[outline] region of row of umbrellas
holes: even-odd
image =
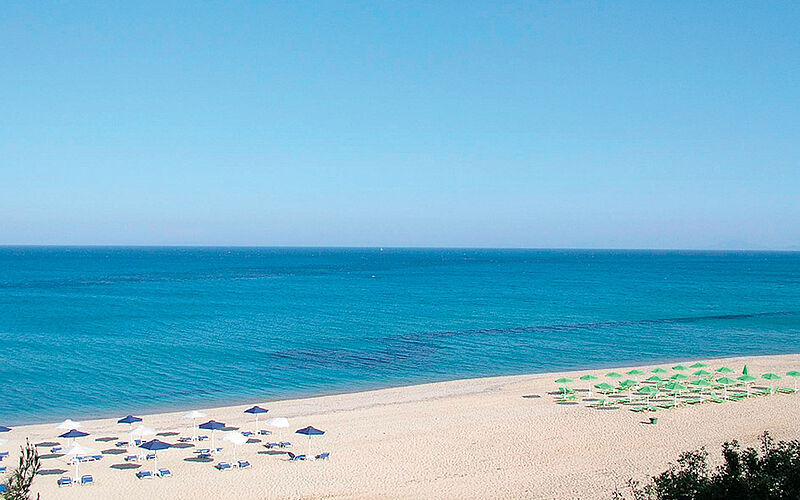
[[[709,366],[705,363],[699,362],[689,366],[680,364],[672,367],[673,371],[678,372],[667,378],[662,376],[671,372],[667,369],[659,367],[650,370],[654,375],[645,380],[652,382],[664,382],[672,380],[672,384],[691,379],[683,372],[696,369],[691,375],[702,378],[691,382],[694,386],[713,386],[707,379],[715,374],[704,369]],[[735,380],[729,377],[721,377],[716,381],[726,386],[742,382],[749,384],[759,379],[751,375],[746,364],[743,370],[743,374]],[[770,392],[772,392],[772,382],[782,379],[780,375],[770,372],[762,375],[762,379],[770,381]],[[611,391],[617,387],[604,382],[593,386],[602,392]],[[626,379],[618,384],[624,388],[628,388],[639,384],[638,380]],[[735,371],[729,367],[723,366],[713,370],[717,374],[729,374]],[[613,371],[606,374],[605,377],[613,379],[621,379],[626,376],[619,372]],[[795,378],[795,391],[797,388],[797,380],[800,376],[800,371],[788,371],[785,376]],[[640,369],[633,369],[625,373],[631,376],[640,376],[648,373]],[[555,382],[565,386],[575,381],[567,377],[563,377],[555,380]],[[580,377],[580,380],[589,382],[600,379],[596,375],[588,374]],[[663,387],[668,390],[688,390],[684,385],[670,385],[675,389],[669,389],[670,383]],[[589,385],[589,395],[591,396],[592,385]]]
[[[87,436],[90,434],[79,429],[82,423],[67,419],[56,426],[56,428],[68,431],[58,436],[73,440],[71,446],[62,454],[74,457],[76,478],[78,475],[78,457],[93,455],[96,451],[88,447],[75,443],[74,439]],[[216,447],[216,431],[227,429],[226,424],[211,419],[197,426],[197,420],[206,417],[204,413],[197,411],[193,411],[183,416],[193,421],[193,437],[197,438],[197,429],[212,430],[212,448]],[[142,425],[134,429],[132,424],[144,421],[139,417],[128,415],[116,421],[120,424],[126,424],[130,426],[129,434],[132,438],[142,438],[155,434],[156,430]],[[157,451],[170,448],[170,444],[156,439],[140,444],[138,447],[155,453],[154,470],[157,470]],[[234,462],[236,459],[236,446],[248,443],[248,437],[238,431],[231,431],[224,434],[222,439],[234,445]],[[309,456],[311,453],[311,440],[312,436],[324,434],[324,431],[310,426],[296,430],[297,434],[306,435],[309,439]],[[279,417],[268,420],[265,425],[279,429],[289,428],[289,422],[287,418]],[[255,416],[256,433],[258,432],[259,416],[267,413],[269,411],[259,406],[254,406],[244,411]],[[0,432],[5,432],[11,429],[0,426]]]

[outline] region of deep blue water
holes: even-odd
[[[13,424],[235,403],[453,379],[714,356],[800,352],[800,253],[402,249],[94,248],[0,247],[0,423]]]

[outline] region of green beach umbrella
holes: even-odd
[[[590,382],[598,379],[599,378],[595,375],[591,374],[587,374],[580,377],[581,382],[582,381],[588,381]],[[591,382],[588,386],[588,394],[591,399],[592,393],[592,385]]]
[[[711,373],[705,370],[701,369],[696,371],[693,374],[694,376],[707,377],[711,375]]]
[[[749,384],[757,380],[757,378],[748,374],[744,374],[743,376],[737,377],[737,379],[745,383],[747,391],[747,395],[749,396]],[[746,366],[745,369],[746,371]]]
[[[658,375],[654,375],[646,379],[647,381],[656,382],[662,382],[667,380],[667,379]]]
[[[644,375],[645,373],[643,370],[639,369],[633,369],[629,371],[626,374],[635,376]]]
[[[658,367],[651,370],[652,373],[660,374],[664,374],[669,373],[668,370],[665,369],[661,367]]]
[[[687,380],[690,378],[686,375],[681,373],[676,373],[670,377],[671,380],[680,381]]]
[[[606,394],[614,391],[615,387],[612,385],[606,382],[602,382],[602,383],[597,384],[596,383],[595,388],[597,388],[600,393]],[[604,398],[602,402],[602,406],[606,406],[607,400]]]
[[[744,365],[743,371],[742,374],[745,375],[749,375],[748,365]]]
[[[727,386],[733,385],[737,384],[737,380],[733,379],[729,377],[722,377],[718,379],[717,378],[717,382],[723,385],[723,393],[726,397],[727,395]]]
[[[557,379],[554,381],[559,384],[565,384],[563,385],[569,384],[574,382],[572,379],[564,377]]]
[[[797,379],[800,378],[800,371],[788,371],[790,372],[786,372],[786,376],[791,377],[794,379],[794,392],[797,392]]]
[[[675,366],[674,367],[673,365],[672,370],[677,371],[687,371],[688,369],[689,368],[684,365],[680,364]]]
[[[674,393],[674,402],[677,403],[677,395],[681,392],[687,390],[687,387],[680,383],[676,381],[672,381],[664,385],[664,389]]]
[[[612,372],[607,373],[605,376],[609,378],[623,378],[623,374],[620,374],[622,373],[612,371]]]
[[[649,404],[650,398],[656,396],[659,392],[657,388],[651,385],[643,386],[637,389],[637,393],[644,394],[646,397]]]
[[[770,372],[771,373],[766,373],[762,375],[762,378],[770,381],[770,394],[774,394],[773,387],[773,382],[782,378],[778,375]]]
[[[625,389],[638,385],[638,381],[630,379],[623,380],[625,381],[620,382],[619,386]]]
[[[703,368],[708,367],[708,364],[701,362],[697,362],[690,366],[690,368],[696,369],[699,368]]]
[[[702,387],[711,387],[712,383],[706,379],[699,379],[691,382],[690,383],[697,386]]]
[[[716,369],[715,372],[720,373],[733,373],[733,370],[730,368],[726,366],[723,366]]]

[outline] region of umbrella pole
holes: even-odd
[[[309,435],[308,446],[309,444],[309,448],[308,457],[306,457],[310,460],[312,456],[311,449],[312,451],[311,444],[311,435]]]

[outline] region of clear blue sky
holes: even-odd
[[[800,248],[800,2],[789,2],[415,2],[293,2],[203,3],[135,2],[3,2],[0,15],[0,244],[175,244],[701,248]]]

